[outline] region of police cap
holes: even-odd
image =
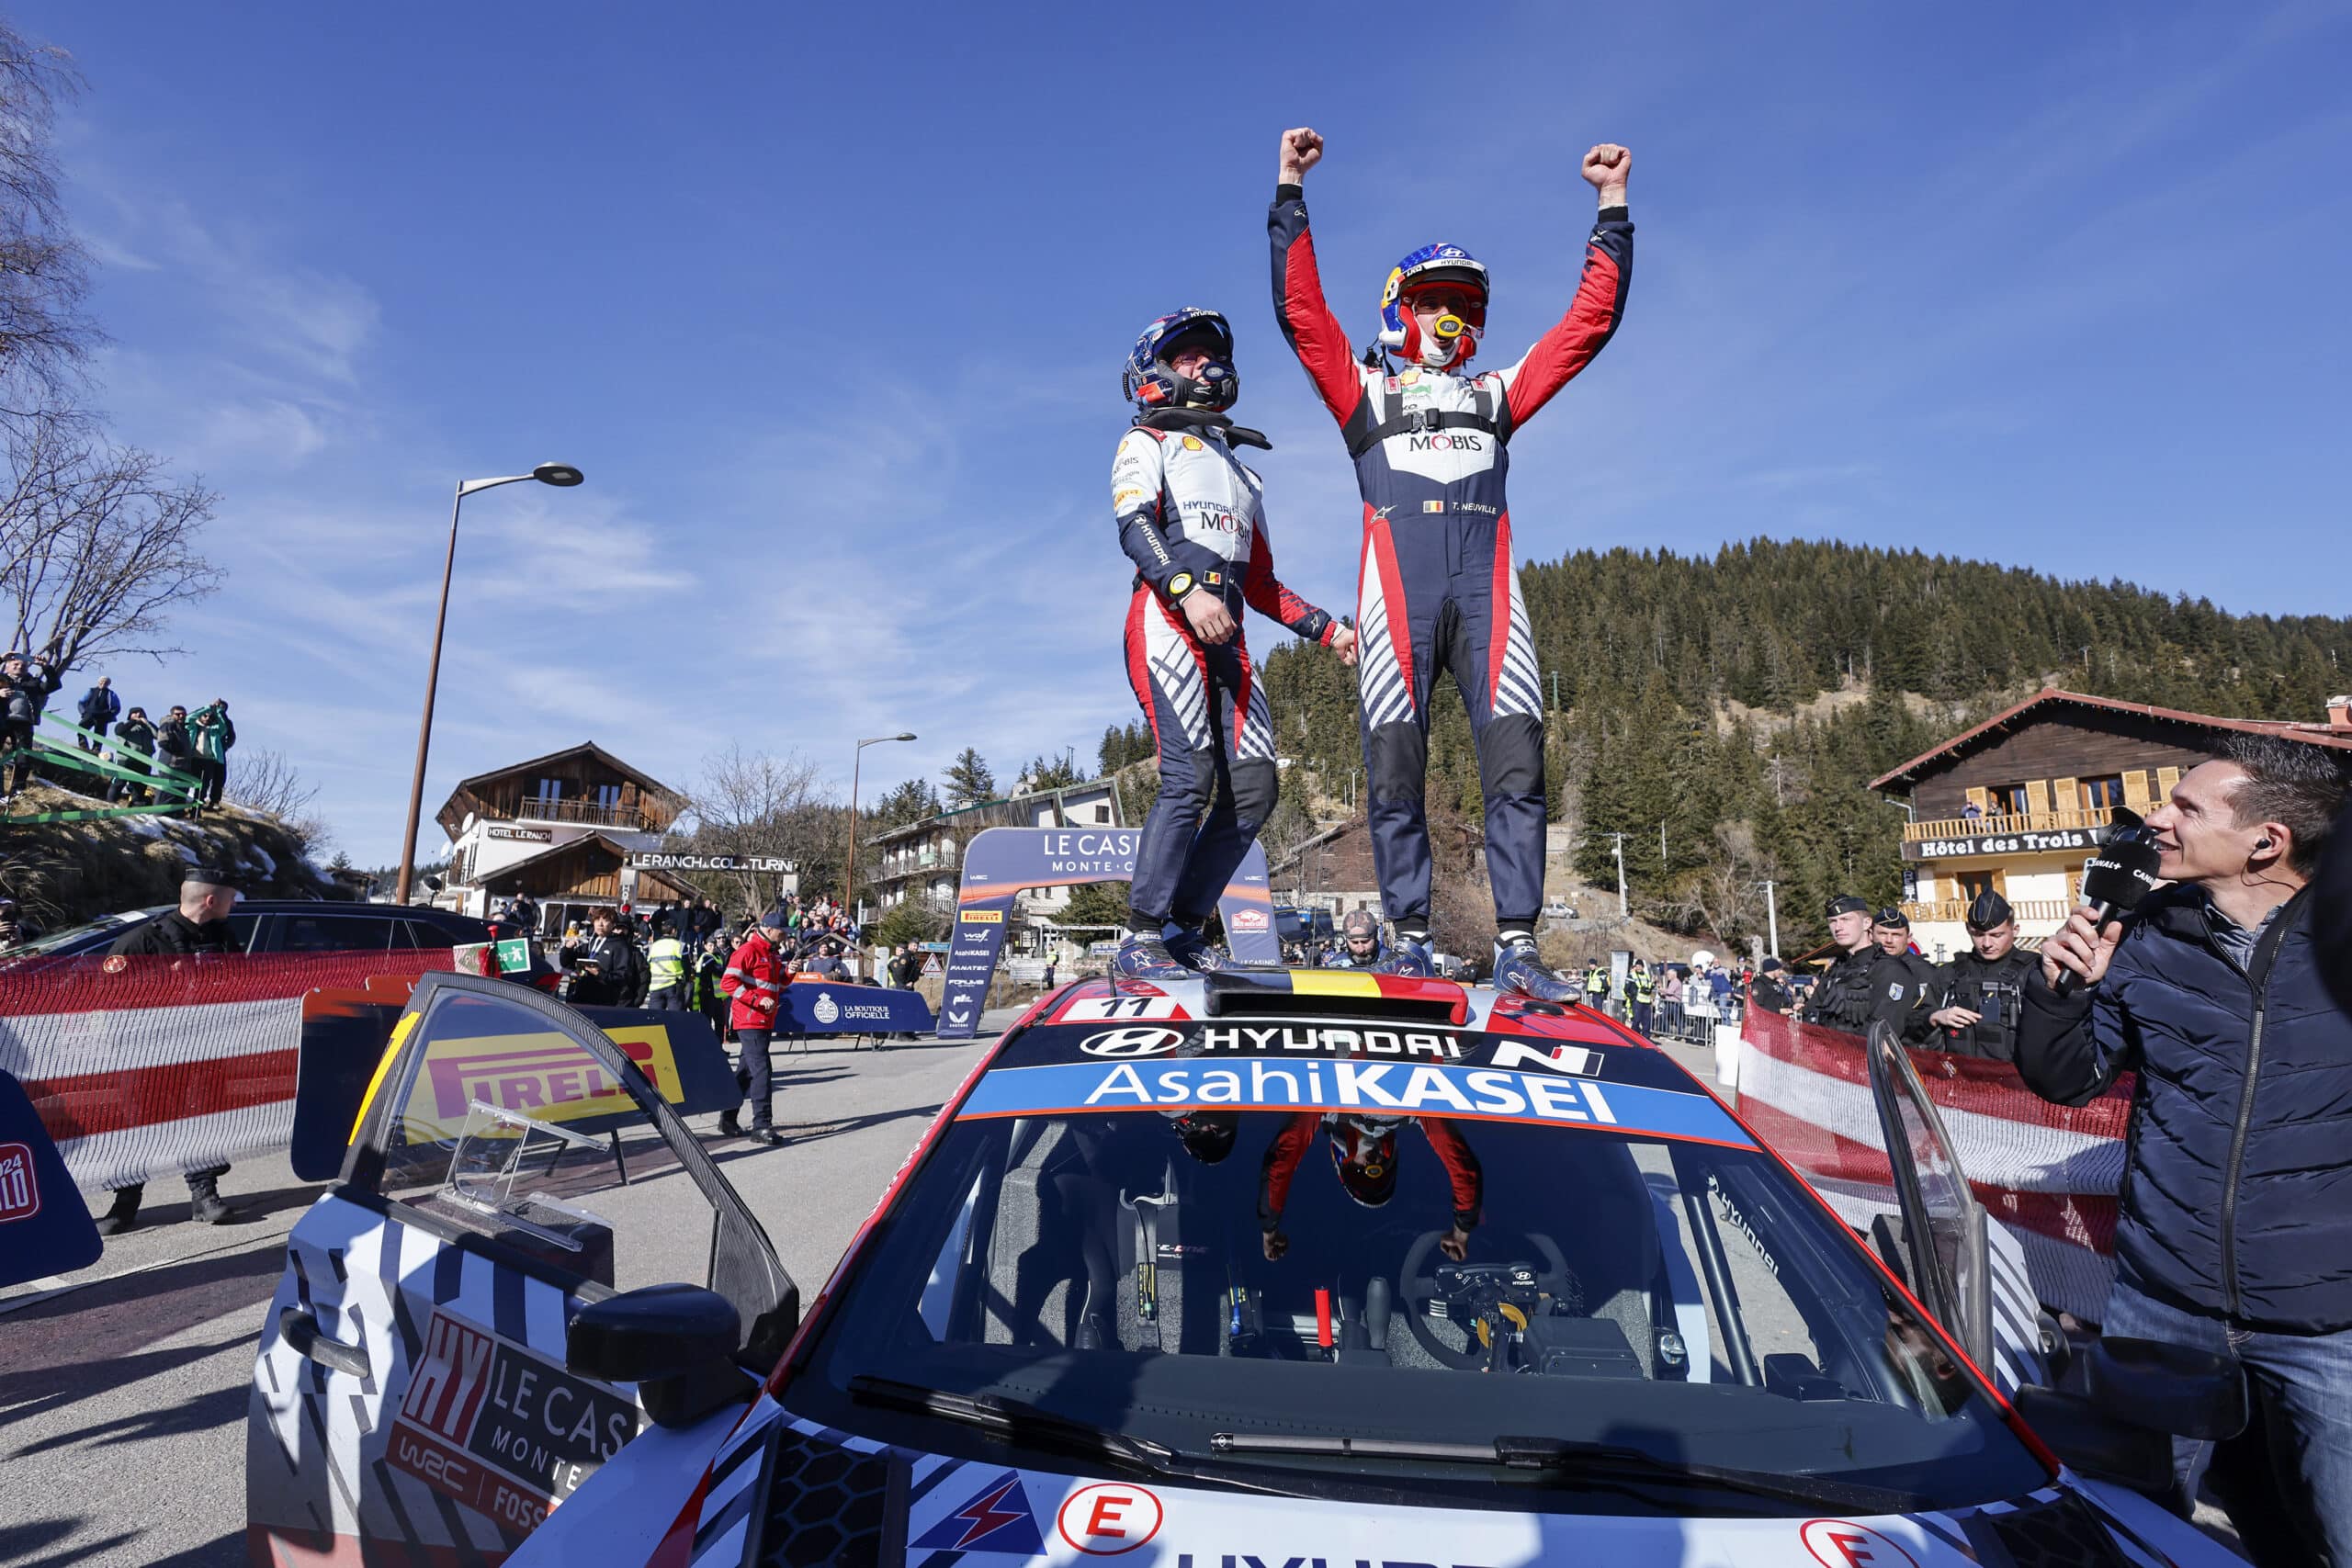
[[[1990,931],[2010,920],[2013,913],[2011,907],[1998,892],[1988,890],[1978,895],[1966,911],[1965,922],[1969,929],[1975,931]]]
[[[1842,895],[1828,899],[1825,911],[1825,918],[1833,919],[1842,914],[1869,912],[1870,907],[1866,900],[1852,895]]]
[[[1879,909],[1874,918],[1874,923],[1878,928],[1909,930],[1908,918],[1899,907],[1890,906]]]

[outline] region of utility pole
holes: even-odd
[[[1616,863],[1620,913],[1621,920],[1628,917],[1627,893],[1623,850],[1625,835],[1622,832],[1611,833],[1613,841],[1612,850]]]
[[[1666,818],[1660,820],[1660,842],[1661,870],[1664,874],[1668,869],[1668,853]]]
[[[1772,956],[1779,956],[1775,883],[1768,878],[1760,883],[1767,895],[1768,910],[1769,951]]]

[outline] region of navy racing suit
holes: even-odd
[[[1273,737],[1267,702],[1238,627],[1246,603],[1306,638],[1329,645],[1336,622],[1280,584],[1262,518],[1262,481],[1231,450],[1228,421],[1188,410],[1149,413],[1120,439],[1112,476],[1113,505],[1122,546],[1137,568],[1124,638],[1128,677],[1159,749],[1159,788],[1139,837],[1129,899],[1135,926],[1172,919],[1194,927],[1205,919],[1275,804],[1278,787]],[[1221,597],[1238,629],[1221,645],[1204,645],[1167,589],[1181,573]]]
[[[1489,872],[1498,925],[1532,927],[1542,902],[1545,809],[1543,702],[1528,620],[1512,560],[1506,486],[1510,436],[1605,346],[1621,320],[1630,276],[1633,227],[1623,206],[1601,209],[1588,243],[1580,284],[1566,314],[1512,367],[1478,374],[1359,363],[1323,295],[1301,186],[1279,186],[1269,217],[1274,305],[1282,329],[1346,439],[1364,507],[1358,608],[1362,737],[1369,780],[1369,822],[1385,914],[1408,927],[1429,924],[1430,864],[1424,802],[1429,697],[1440,669],[1451,669],[1467,711],[1479,759]]]

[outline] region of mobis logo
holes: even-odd
[[[1452,451],[1485,452],[1484,435],[1477,432],[1438,432],[1408,436],[1408,450],[1412,453]]]

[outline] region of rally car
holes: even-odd
[[[2098,1400],[2053,1393],[2023,1277],[1993,1240],[1899,1048],[1881,1039],[1872,1066],[1900,1212],[1859,1235],[1673,1059],[1600,1015],[1432,980],[1305,970],[1213,976],[1165,987],[1092,979],[1054,992],[986,1053],[915,1151],[806,1314],[761,1229],[681,1124],[659,1055],[628,1055],[560,1002],[470,976],[427,976],[370,1084],[340,1184],[296,1228],[256,1366],[247,1450],[254,1559],[635,1564],[1241,1562],[1959,1564],[2223,1562],[2226,1553],[2122,1483],[2159,1483],[2168,1448],[2157,1424],[2211,1436],[2244,1410],[2215,1368],[2124,1344],[2090,1369]]]

